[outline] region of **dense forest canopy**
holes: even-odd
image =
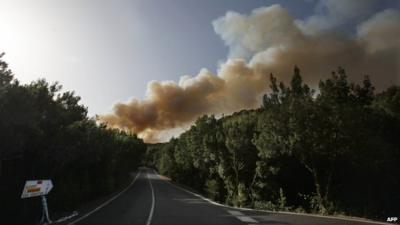
[[[40,201],[36,198],[28,199],[20,199],[25,180],[44,179],[51,179],[55,186],[49,197],[50,213],[68,211],[75,210],[78,205],[112,192],[126,183],[130,180],[130,173],[136,169],[144,152],[146,147],[142,140],[133,135],[117,130],[109,129],[88,117],[86,107],[79,103],[80,97],[73,92],[62,92],[60,84],[50,84],[44,80],[38,80],[26,85],[21,85],[16,79],[6,63],[0,57],[0,182],[0,192],[4,194],[0,195],[0,217],[5,224],[31,224],[40,219],[41,213]]]
[[[213,199],[236,206],[261,208],[276,210],[292,210],[328,214],[344,214],[376,218],[384,218],[389,214],[394,214],[400,210],[398,203],[400,199],[400,142],[398,138],[400,131],[400,87],[394,86],[380,93],[375,93],[374,87],[367,76],[359,84],[349,82],[345,70],[340,68],[332,73],[329,79],[321,80],[316,91],[303,83],[299,68],[295,67],[290,84],[279,83],[276,77],[270,75],[270,89],[263,99],[263,106],[255,110],[245,110],[219,118],[212,115],[206,115],[199,118],[193,126],[179,137],[171,139],[168,143],[152,145],[147,148],[146,161],[157,168],[162,173],[183,184],[191,187]]]
[[[203,115],[187,131],[166,143],[146,144],[135,135],[108,128],[87,115],[87,108],[79,103],[80,97],[73,92],[62,92],[61,85],[39,80],[24,85],[20,84],[0,55],[0,187],[2,194],[0,207],[1,217],[14,223],[30,224],[40,218],[40,202],[35,199],[20,200],[20,196],[25,180],[34,179],[52,179],[55,187],[48,199],[54,213],[75,210],[80,204],[111,193],[126,184],[130,179],[130,173],[141,164],[157,168],[160,173],[169,176],[176,182],[189,187],[217,201],[240,207],[250,207],[274,210],[286,210],[327,214],[343,214],[375,218],[383,218],[399,211],[400,167],[400,87],[393,86],[379,93],[375,93],[374,87],[368,77],[358,83],[349,82],[345,70],[341,68],[331,74],[329,79],[321,80],[316,91],[303,82],[300,70],[296,66],[290,84],[279,82],[275,76],[270,75],[270,90],[263,97],[263,105],[253,110],[243,110],[227,116]]]

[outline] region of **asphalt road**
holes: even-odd
[[[247,211],[224,207],[211,203],[171,183],[167,180],[155,174],[153,170],[141,168],[135,180],[127,189],[114,199],[103,204],[90,212],[73,219],[69,224],[86,225],[99,225],[103,224],[110,225],[195,225],[248,225],[252,224],[267,225],[354,225],[370,225],[374,223],[339,220],[335,219],[296,215],[292,215],[251,211]]]

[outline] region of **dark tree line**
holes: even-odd
[[[343,214],[374,218],[386,218],[399,212],[400,192],[400,114],[400,87],[394,86],[376,95],[373,86],[367,76],[360,84],[350,83],[344,70],[340,68],[332,74],[331,78],[321,81],[316,91],[302,82],[299,69],[295,68],[293,77],[289,85],[279,82],[272,74],[270,78],[270,92],[263,97],[263,106],[256,110],[245,110],[218,119],[213,116],[204,116],[198,119],[192,127],[178,138],[171,139],[168,143],[152,145],[148,147],[146,154],[147,163],[158,168],[159,172],[216,200],[233,205],[278,210],[302,211],[327,214]]]
[[[22,200],[20,198],[25,181],[33,179],[52,179],[54,187],[48,197],[51,215],[55,215],[59,212],[75,210],[78,205],[112,192],[124,185],[130,180],[130,172],[136,169],[146,148],[142,140],[133,135],[118,130],[108,129],[87,116],[87,108],[79,103],[80,97],[73,92],[61,92],[60,84],[50,84],[44,80],[39,80],[26,85],[21,85],[8,68],[7,64],[1,60],[1,54],[0,59],[0,214],[1,224],[31,224],[40,219],[41,213],[41,206],[39,198],[26,199]]]

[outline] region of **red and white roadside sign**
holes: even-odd
[[[50,192],[53,187],[52,181],[50,180],[30,180],[26,181],[21,198],[27,198],[39,196],[46,195]]]

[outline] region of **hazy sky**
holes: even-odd
[[[0,50],[6,53],[5,58],[21,83],[26,83],[39,78],[45,78],[51,82],[58,81],[63,85],[65,90],[75,90],[82,98],[82,103],[88,106],[90,115],[107,113],[111,111],[113,104],[119,101],[126,101],[133,97],[144,98],[147,83],[152,80],[171,80],[178,81],[180,76],[187,74],[196,75],[202,67],[212,71],[216,71],[218,63],[224,61],[228,54],[228,49],[216,34],[211,22],[224,15],[229,10],[247,14],[256,8],[270,5],[277,2],[287,9],[297,18],[304,18],[315,11],[315,1],[309,0],[278,1],[256,0],[137,0],[27,0],[0,0]],[[388,7],[399,8],[399,1],[382,1],[375,9]],[[349,28],[348,32],[355,32]]]

